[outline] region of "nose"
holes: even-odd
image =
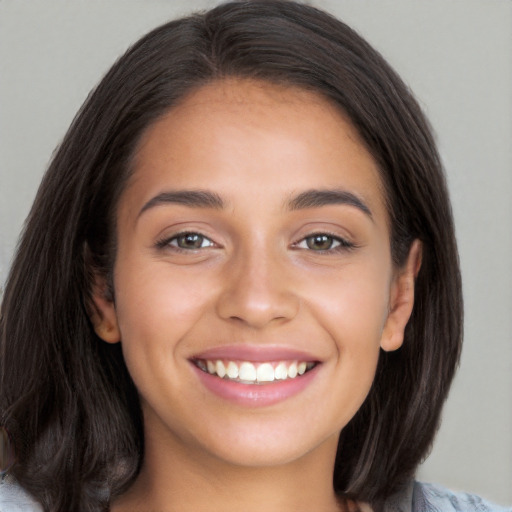
[[[296,316],[299,309],[299,299],[293,290],[293,277],[278,256],[263,255],[260,251],[242,255],[226,269],[226,276],[223,287],[217,302],[217,314],[224,319],[238,322],[253,328],[261,329],[271,324],[283,323],[292,319]]]

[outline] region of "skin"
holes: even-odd
[[[145,428],[145,457],[140,475],[129,491],[112,505],[113,512],[142,510],[167,511],[228,510],[332,511],[341,509],[330,483],[339,434],[363,403],[372,383],[380,350],[399,349],[413,305],[415,276],[420,264],[420,244],[415,241],[404,268],[393,268],[389,243],[390,226],[376,163],[359,140],[357,132],[333,105],[315,93],[245,80],[228,80],[207,85],[187,97],[145,133],[135,159],[135,172],[121,196],[117,213],[118,249],[114,270],[115,303],[105,299],[105,282],[98,276],[94,298],[97,312],[92,319],[97,332],[107,343],[121,342],[126,363],[141,397]],[[316,376],[303,391],[278,403],[262,407],[241,406],[211,393],[202,385],[189,358],[213,347],[238,344],[299,349],[320,361]],[[334,204],[291,210],[287,205],[291,197],[311,189],[348,190],[368,207],[371,215],[350,204]],[[207,190],[220,196],[226,205],[221,209],[160,202],[141,211],[158,193],[181,190]],[[198,233],[205,237],[202,248],[177,250],[176,234],[184,231]],[[326,233],[333,248],[319,251],[311,235]],[[340,238],[354,247],[340,247]]]

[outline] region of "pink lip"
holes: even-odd
[[[263,362],[286,361],[290,360],[305,361],[319,361],[311,354],[306,352],[284,347],[275,346],[271,347],[254,346],[241,344],[235,345],[216,347],[204,351],[195,355],[192,359],[217,360],[215,359],[238,361]]]
[[[215,375],[208,374],[192,363],[191,364],[201,383],[211,392],[216,395],[237,405],[248,407],[260,407],[272,405],[290,398],[299,393],[311,384],[318,372],[320,365],[316,366],[301,376],[291,379],[280,381],[276,381],[263,384],[246,384],[221,378]]]

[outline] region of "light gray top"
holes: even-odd
[[[490,503],[477,496],[465,493],[455,493],[436,485],[413,482],[406,490],[391,497],[387,502],[385,508],[386,512],[512,512],[512,507],[501,507]],[[9,476],[4,476],[0,481],[0,512],[43,512],[42,507]]]
[[[33,499],[26,491],[7,475],[0,477],[0,512],[43,512],[43,509],[40,504]]]
[[[407,489],[389,498],[386,503],[385,512],[512,512],[512,507],[502,507],[491,503],[475,495],[461,492],[453,492],[438,485],[423,483],[415,481],[411,483]]]

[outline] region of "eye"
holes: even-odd
[[[184,250],[196,250],[214,246],[214,243],[210,239],[198,233],[192,232],[186,232],[175,235],[171,238],[167,238],[161,241],[157,242],[157,246],[161,248],[169,246]]]
[[[346,249],[354,247],[350,242],[341,238],[324,233],[318,233],[309,236],[300,241],[296,246],[302,249],[307,249],[318,252],[342,249]]]

